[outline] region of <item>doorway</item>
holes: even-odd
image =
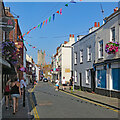
[[[80,82],[79,83],[80,89],[82,89],[82,73],[79,73],[79,78]]]
[[[94,69],[91,69],[91,88],[92,92],[95,92],[95,73]]]

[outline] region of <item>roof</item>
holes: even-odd
[[[107,22],[114,18],[115,17],[119,14],[120,14],[119,11],[120,11],[120,7],[119,9],[110,15],[111,16],[106,17],[105,21],[106,20],[107,20],[105,24],[104,22],[104,24],[94,31],[86,35],[78,41],[72,44],[72,47],[74,45],[88,36],[94,33],[100,29],[106,24],[107,24]],[[118,13],[118,14],[117,15],[117,13]]]

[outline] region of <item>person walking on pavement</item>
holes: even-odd
[[[6,84],[5,89],[5,94],[4,92],[6,102],[5,100],[6,107],[6,110],[8,110],[8,104],[10,97],[10,85],[11,79],[9,79]],[[11,105],[10,106],[11,108]]]
[[[59,89],[59,79],[58,79],[54,82],[56,82],[56,89],[54,90],[58,91]]]
[[[62,80],[63,89],[64,91],[66,84],[66,80],[64,76]]]
[[[71,77],[69,81],[69,90],[71,90],[71,88],[73,85],[73,77]]]
[[[25,86],[24,79],[23,77],[20,81],[21,94],[23,94],[23,87]]]
[[[20,84],[17,80],[17,79],[16,77],[14,82],[12,82],[11,92],[11,96],[13,99],[13,113],[14,115],[16,111],[17,113],[18,105],[18,98],[21,98],[21,93]]]

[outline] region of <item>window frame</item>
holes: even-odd
[[[74,52],[74,64],[77,64],[77,52]]]
[[[84,72],[86,72],[86,84],[89,84],[90,82],[90,69],[88,69]]]
[[[87,47],[87,59],[88,63],[90,61],[92,61],[92,57],[91,46]]]
[[[113,27],[109,30],[111,30],[111,39],[109,39],[113,42],[115,42],[115,27]],[[113,31],[114,29],[114,33]],[[113,34],[114,34],[114,35],[113,36]]]
[[[100,59],[103,58],[103,40],[101,40],[98,42],[98,57]],[[102,47],[101,47],[101,42],[102,42]],[[102,48],[102,49],[101,48]],[[101,52],[102,52],[102,53]],[[102,54],[102,55],[101,55]]]
[[[83,50],[84,49],[80,50],[80,63],[83,63]],[[81,54],[82,52],[82,56]]]

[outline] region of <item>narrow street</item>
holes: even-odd
[[[31,114],[33,114],[35,118],[118,118],[118,113],[106,108],[102,107],[96,105],[85,101],[80,99],[81,98],[74,97],[65,93],[60,90],[61,91],[55,91],[55,89],[53,85],[51,83],[39,82],[32,91],[29,96],[32,103],[31,110]],[[33,103],[34,100],[34,105]]]

